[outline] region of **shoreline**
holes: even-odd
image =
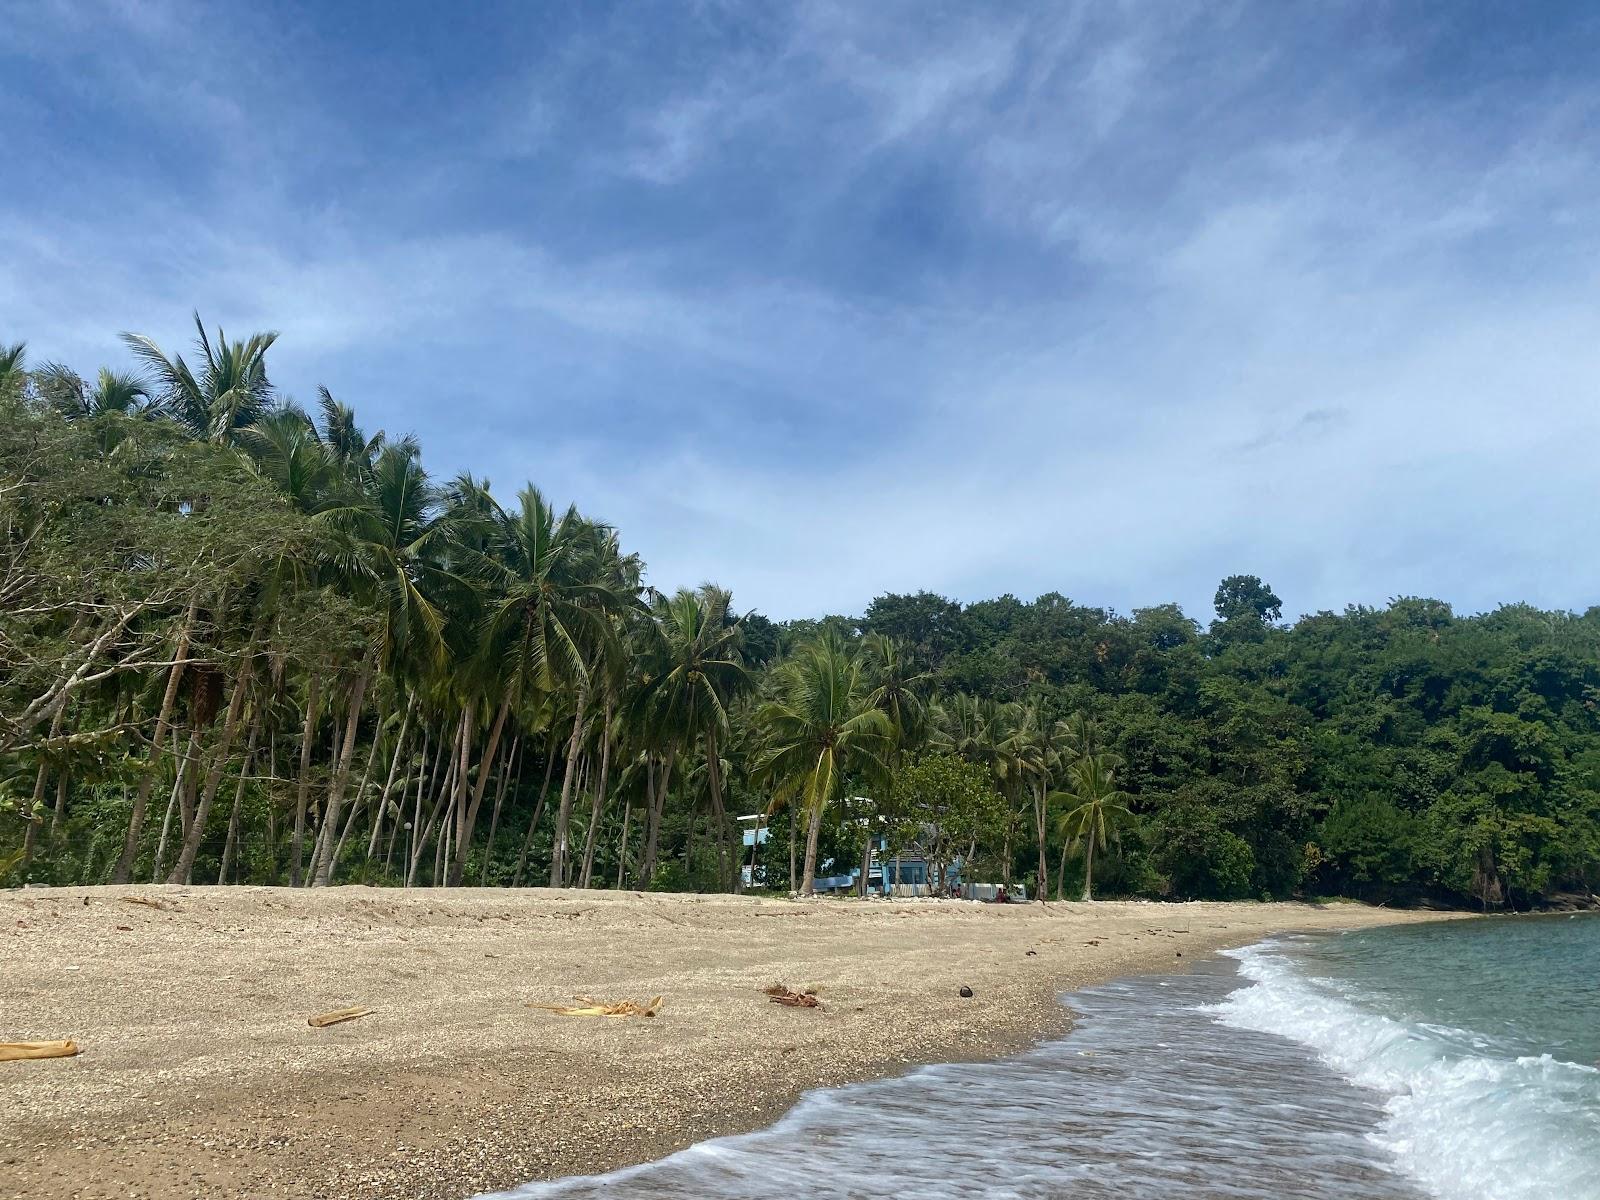
[[[195,887],[145,885],[0,892],[0,1039],[76,1038],[80,1057],[0,1065],[9,1115],[0,1135],[0,1169],[33,1200],[197,1196],[453,1200],[538,1179],[600,1172],[661,1157],[695,1142],[770,1125],[805,1091],[900,1073],[923,1063],[1000,1057],[1071,1028],[1060,994],[1119,976],[1170,970],[1187,960],[1286,931],[1351,928],[1462,916],[1351,905],[1097,901],[999,906],[946,901],[794,901],[740,897],[548,890]],[[656,1019],[560,1017],[527,1004],[647,998],[661,994],[666,1002]],[[820,989],[821,1010],[772,1005],[759,989],[774,982]],[[369,1018],[310,1029],[308,1015],[356,1004],[374,1008]]]

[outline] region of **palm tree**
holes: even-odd
[[[10,399],[22,395],[28,383],[28,377],[25,366],[26,352],[26,342],[19,342],[11,344],[0,343],[0,399]]]
[[[1102,753],[1081,755],[1067,771],[1071,789],[1051,794],[1051,800],[1068,808],[1058,819],[1057,830],[1070,847],[1083,846],[1085,858],[1083,901],[1092,901],[1093,858],[1096,849],[1106,850],[1109,840],[1118,841],[1117,822],[1133,815],[1125,803],[1126,795],[1115,786],[1115,771],[1121,764],[1113,755]]]
[[[1031,703],[1023,709],[1005,741],[1004,747],[1008,760],[1008,772],[1016,786],[1027,791],[1032,801],[1037,851],[1037,874],[1036,885],[1039,898],[1042,902],[1048,894],[1046,846],[1047,798],[1053,770],[1059,763],[1051,735],[1046,729],[1037,703]]]
[[[327,527],[333,538],[330,560],[343,585],[367,603],[377,616],[372,645],[357,667],[350,688],[345,731],[330,783],[322,830],[314,859],[313,886],[326,886],[331,875],[339,817],[353,759],[357,730],[367,689],[375,670],[399,677],[419,666],[440,666],[445,659],[444,617],[433,596],[449,578],[437,556],[444,530],[438,518],[438,496],[421,465],[413,444],[386,445],[374,463],[369,483],[360,496],[323,510],[314,518]]]
[[[239,431],[237,441],[253,471],[271,483],[300,512],[311,514],[319,512],[333,501],[332,491],[335,480],[335,466],[317,429],[304,411],[290,404],[263,414],[250,426]]]
[[[872,704],[860,656],[831,633],[801,647],[776,673],[776,698],[760,707],[758,718],[766,733],[767,747],[756,757],[755,777],[774,782],[780,795],[798,801],[808,826],[801,894],[813,895],[818,840],[822,816],[828,804],[837,799],[846,776],[888,777],[887,754],[894,748],[894,727],[885,713]]]
[[[730,618],[731,593],[708,582],[695,590],[681,589],[670,597],[655,592],[651,599],[653,646],[645,667],[647,676],[636,694],[636,704],[649,709],[650,724],[684,750],[703,742],[706,779],[719,844],[719,885],[727,886],[727,825],[723,793],[723,770],[719,745],[729,730],[728,706],[751,683],[741,653],[742,633],[737,620]],[[659,809],[651,813],[653,821],[659,821]]]
[[[868,701],[887,715],[894,728],[894,747],[890,756],[891,771],[897,773],[907,753],[927,740],[929,711],[920,693],[929,678],[928,673],[916,671],[902,642],[883,634],[870,633],[861,640],[871,689]],[[860,880],[860,894],[865,897],[868,889],[873,839],[870,835],[865,839]],[[895,858],[894,883],[899,884],[899,857]],[[881,819],[885,809],[880,804],[877,811]]]
[[[575,690],[576,702],[552,850],[551,885],[561,886],[569,861],[568,838],[575,776],[596,670],[612,661],[617,635],[609,616],[637,602],[637,563],[618,555],[610,529],[586,519],[572,506],[559,515],[531,483],[520,491],[518,509],[497,514],[493,549],[481,559],[492,598],[485,625],[483,650],[504,666],[509,684],[507,699],[529,686],[548,692],[567,685]]]
[[[197,313],[193,315],[198,335],[196,346],[202,360],[198,376],[180,355],[169,358],[153,340],[143,335],[123,334],[123,339],[136,356],[149,366],[161,391],[158,405],[196,439],[218,443],[232,442],[238,431],[253,424],[271,407],[273,391],[266,374],[265,354],[278,337],[276,332],[256,333],[244,342],[229,342],[220,328],[213,346]]]
[[[88,420],[113,412],[129,414],[137,411],[150,400],[149,386],[138,374],[101,368],[93,385],[87,383],[71,369],[58,363],[49,363],[33,375],[35,385],[44,399],[57,411],[70,420]]]

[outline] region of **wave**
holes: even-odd
[[[1373,1138],[1394,1156],[1400,1169],[1440,1200],[1600,1200],[1600,1070],[1550,1057],[1488,1054],[1494,1042],[1477,1031],[1397,1020],[1365,1008],[1352,991],[1332,981],[1308,978],[1276,942],[1228,952],[1249,984],[1205,1009],[1224,1025],[1278,1035],[1313,1049],[1324,1063],[1349,1080],[1385,1095],[1385,1118]]]

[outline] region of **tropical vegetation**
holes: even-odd
[[[528,485],[506,498],[470,474],[433,478],[414,439],[365,432],[354,410],[322,389],[310,412],[279,392],[269,378],[270,332],[235,341],[196,320],[197,344],[187,360],[138,335],[125,339],[138,368],[84,375],[0,344],[0,883],[205,882],[322,886],[339,883],[809,891],[815,877],[919,855],[937,879],[953,868],[1045,896],[1278,897],[1325,894],[1522,907],[1600,884],[1600,608],[1574,615],[1514,604],[1473,616],[1421,597],[1283,620],[1277,595],[1253,575],[1224,579],[1204,628],[1170,603],[1120,614],[1052,594],[961,604],[930,593],[878,596],[861,616],[772,622],[715,585],[658,592],[613,527]]]

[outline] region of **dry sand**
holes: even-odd
[[[1435,917],[1352,905],[1100,903],[996,906],[957,902],[813,901],[566,891],[195,888],[152,886],[0,892],[0,1040],[76,1038],[79,1058],[0,1063],[0,1195],[38,1200],[145,1197],[444,1198],[651,1159],[707,1137],[765,1125],[806,1089],[899,1072],[919,1062],[999,1055],[1068,1025],[1058,993],[1125,973],[1174,969],[1195,956],[1285,930],[1346,928]],[[606,1000],[663,995],[666,1003],[655,1019],[563,1017],[526,1006],[586,995]],[[821,1010],[773,1005],[759,989],[773,981],[819,989]],[[314,1030],[308,1016],[355,1004],[376,1010],[364,1019]]]

